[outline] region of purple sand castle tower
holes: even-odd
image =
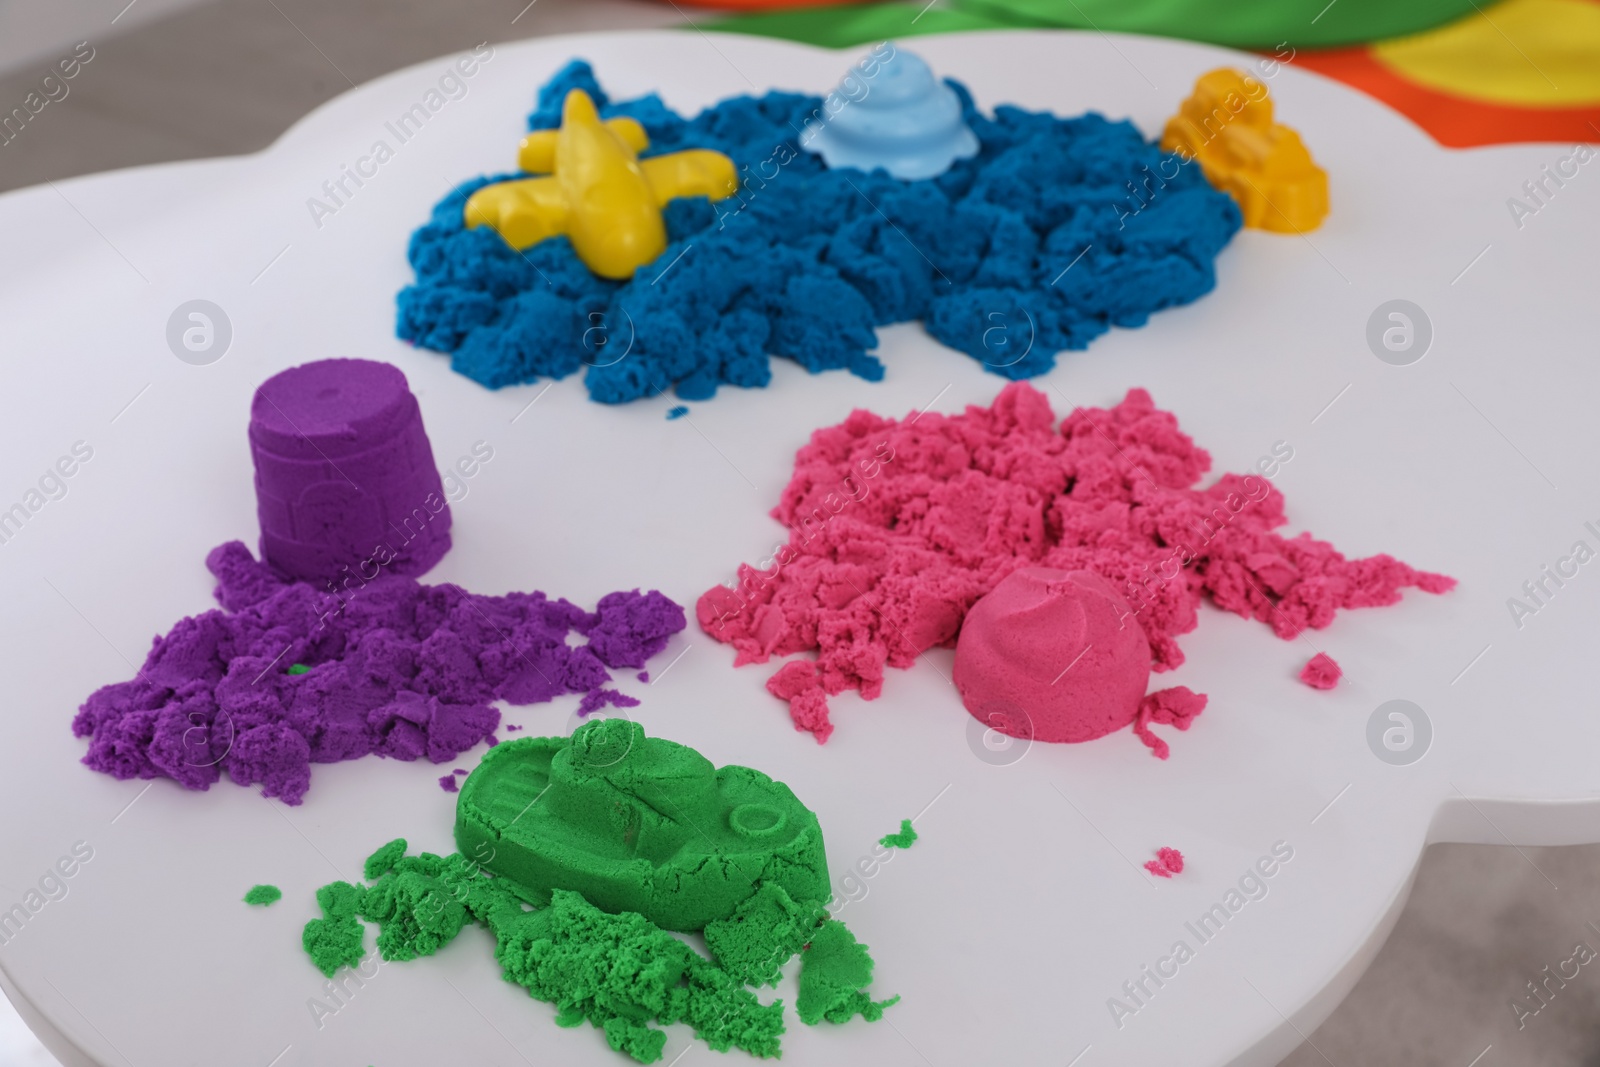
[[[410,577],[426,572],[450,549],[450,514],[417,403],[401,370],[389,364],[355,359],[333,359],[304,364],[281,372],[259,386],[252,401],[249,436],[254,462],[263,559],[288,577],[308,581],[334,580],[346,568],[369,581],[379,568]]]

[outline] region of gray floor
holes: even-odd
[[[0,152],[0,191],[79,174],[147,163],[249,152],[265,147],[298,118],[341,92],[392,70],[483,42],[610,28],[649,28],[683,21],[673,4],[640,0],[386,0],[217,0],[121,34],[84,32],[95,55],[69,83],[66,98],[46,105]],[[53,61],[45,58],[0,77],[0,115],[8,114],[36,89]]]
[[[1588,952],[1569,964],[1578,943],[1600,953],[1600,847],[1535,848],[1441,845],[1427,851],[1413,892],[1395,930],[1370,969],[1330,1019],[1284,1062],[1284,1067],[1365,1067],[1377,1064],[1404,1064],[1419,1067],[1600,1067],[1600,956],[1584,967]],[[1567,982],[1550,978],[1544,1008],[1530,996],[1525,983],[1546,980],[1546,968],[1578,975]],[[1519,1017],[1510,1006],[1514,998],[1540,1011]]]
[[[597,28],[632,28],[672,24],[686,17],[671,4],[635,0],[479,0],[216,0],[120,34],[112,25],[85,34],[96,51],[62,100],[49,104],[0,153],[0,190],[129,165],[244,152],[264,147],[303,114],[351,86],[414,62],[477,43]],[[1600,951],[1600,848],[1525,849],[1441,845],[1428,851],[1412,896],[1393,936],[1346,1002],[1285,1062],[1286,1067],[1366,1067],[1377,1064],[1453,1067],[1600,1067],[1600,966],[1585,966],[1559,989],[1552,979],[1548,1006],[1518,1023],[1510,1002],[1528,996],[1524,983],[1572,958],[1577,942]],[[0,1064],[49,1063],[15,1019],[0,1011]],[[21,103],[50,65],[48,57],[0,77],[0,114]]]

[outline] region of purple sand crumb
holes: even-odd
[[[442,776],[438,779],[438,783],[445,792],[455,793],[459,791],[454,774]]]
[[[513,724],[507,724],[506,727],[507,732],[517,732],[523,730],[524,726]]]
[[[605,706],[610,705],[621,708],[638,706],[641,701],[615,690],[597,688],[584,696],[577,710],[578,717],[585,717]]]
[[[501,718],[491,701],[525,704],[548,701],[563,693],[590,693],[611,678],[606,668],[638,667],[687,625],[683,609],[657,591],[609,593],[595,614],[540,592],[478,597],[452,585],[429,586],[389,572],[336,596],[307,583],[284,581],[237,540],[215,548],[205,562],[218,582],[215,595],[223,608],[184,619],[156,640],[135,679],[104,686],[89,697],[73,720],[73,735],[91,739],[83,763],[119,779],[169,777],[189,789],[206,790],[226,772],[237,785],[261,784],[263,795],[298,805],[310,784],[311,766],[374,755],[443,763],[493,736]],[[273,666],[284,661],[310,666],[306,674],[291,675]],[[588,645],[567,646],[570,631],[590,636]]]
[[[636,678],[641,682],[645,683],[649,683],[650,679],[649,671],[639,671]]]
[[[495,747],[500,743],[498,737],[492,733],[487,736],[487,746],[491,748]]]
[[[654,590],[642,595],[636,589],[629,592],[616,592],[604,596],[597,605],[597,622],[586,631],[590,646],[607,666],[644,668],[647,659],[663,649],[671,635],[682,630],[686,625],[683,608],[659,592]]]
[[[453,774],[465,776],[470,772],[465,769],[461,768],[453,768]]]

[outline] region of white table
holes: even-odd
[[[944,653],[888,679],[881,701],[834,700],[837,733],[825,747],[796,732],[762,685],[772,668],[731,669],[732,652],[691,628],[654,665],[684,657],[648,688],[623,675],[646,729],[783,778],[822,818],[836,879],[904,816],[918,815],[922,841],[878,870],[842,915],[879,959],[875,993],[904,996],[882,1024],[791,1028],[785,1063],[1273,1064],[1329,1013],[1372,957],[1398,913],[1423,846],[1432,841],[1547,844],[1600,841],[1600,726],[1586,685],[1600,605],[1600,565],[1585,567],[1518,629],[1505,603],[1600,519],[1591,398],[1600,394],[1592,318],[1600,181],[1585,167],[1519,230],[1504,202],[1567,150],[1547,145],[1446,152],[1373,100],[1291,69],[1269,81],[1280,111],[1331,174],[1334,213],[1309,240],[1243,232],[1223,254],[1215,293],[1066,357],[1041,385],[1057,406],[1111,403],[1141,384],[1228,470],[1243,470],[1282,439],[1296,451],[1279,478],[1292,522],[1356,556],[1382,551],[1462,579],[1454,593],[1346,615],[1308,640],[1341,662],[1347,681],[1325,694],[1294,681],[1312,647],[1210,609],[1183,643],[1190,662],[1160,680],[1210,693],[1211,706],[1162,764],[1127,734],[1080,746],[1034,745],[1018,763],[997,767],[975,756]],[[0,196],[0,309],[7,376],[0,398],[0,508],[11,506],[77,440],[94,454],[0,551],[11,740],[0,758],[0,911],[81,841],[94,855],[0,950],[0,977],[51,1049],[69,1065],[545,1063],[620,1064],[595,1030],[555,1028],[552,1009],[500,980],[487,934],[471,929],[434,959],[386,966],[318,1029],[308,1003],[324,986],[298,946],[315,890],[397,834],[435,852],[451,849],[452,797],[436,787],[437,767],[372,760],[317,768],[305,806],[290,809],[226,782],[199,796],[167,782],[118,782],[84,768],[68,723],[96,686],[130,677],[152,636],[212,604],[203,554],[222,540],[257,536],[244,423],[253,386],[283,366],[333,355],[393,360],[410,376],[442,466],[485,439],[496,454],[455,508],[455,549],[432,575],[483,592],[539,588],[588,604],[613,588],[658,587],[683,603],[767,553],[782,532],[768,516],[806,434],[860,406],[891,414],[988,402],[1004,383],[909,325],[882,331],[883,383],[777,365],[771,389],[727,392],[669,423],[670,398],[613,409],[589,403],[578,379],[489,393],[393,338],[394,293],[409,280],[405,239],[458,179],[508,166],[537,85],[573,54],[589,57],[615,96],[657,89],[680,111],[757,87],[826,91],[853,58],[768,40],[640,32],[505,45],[338,213],[316,226],[305,204],[447,70],[447,57],[375,81],[314,112],[260,156],[100,175]],[[981,103],[1102,111],[1155,132],[1202,71],[1249,56],[1139,36],[1027,33],[936,36],[912,44],[938,71],[965,79]],[[1421,362],[1393,367],[1367,348],[1368,315],[1395,297],[1424,307],[1436,335]],[[194,297],[225,308],[234,341],[219,363],[190,366],[166,348],[168,314]],[[1368,717],[1391,698],[1425,708],[1435,736],[1420,762],[1389,766],[1368,749]],[[1215,938],[1200,946],[1186,928],[1280,840],[1295,854]],[[1119,1028],[1106,1002],[1183,938],[1197,953]],[[576,698],[509,712],[532,732],[570,730]],[[1138,867],[1163,844],[1183,849],[1190,868],[1159,884]],[[271,909],[247,909],[238,898],[261,880],[286,891]],[[681,1026],[670,1033],[667,1062],[691,1043]]]

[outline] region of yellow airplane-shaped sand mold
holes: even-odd
[[[710,149],[689,149],[640,160],[638,154],[650,145],[645,129],[634,119],[622,117],[601,121],[591,97],[576,88],[565,97],[560,129],[531,132],[520,144],[519,167],[526,172],[548,176],[513,180],[487,186],[470,196],[463,214],[467,227],[491,226],[513,247],[520,250],[557,235],[567,234],[579,259],[596,275],[623,280],[664,252],[667,240],[661,209],[672,198],[699,196],[721,201],[737,189],[736,167],[730,157]]]

